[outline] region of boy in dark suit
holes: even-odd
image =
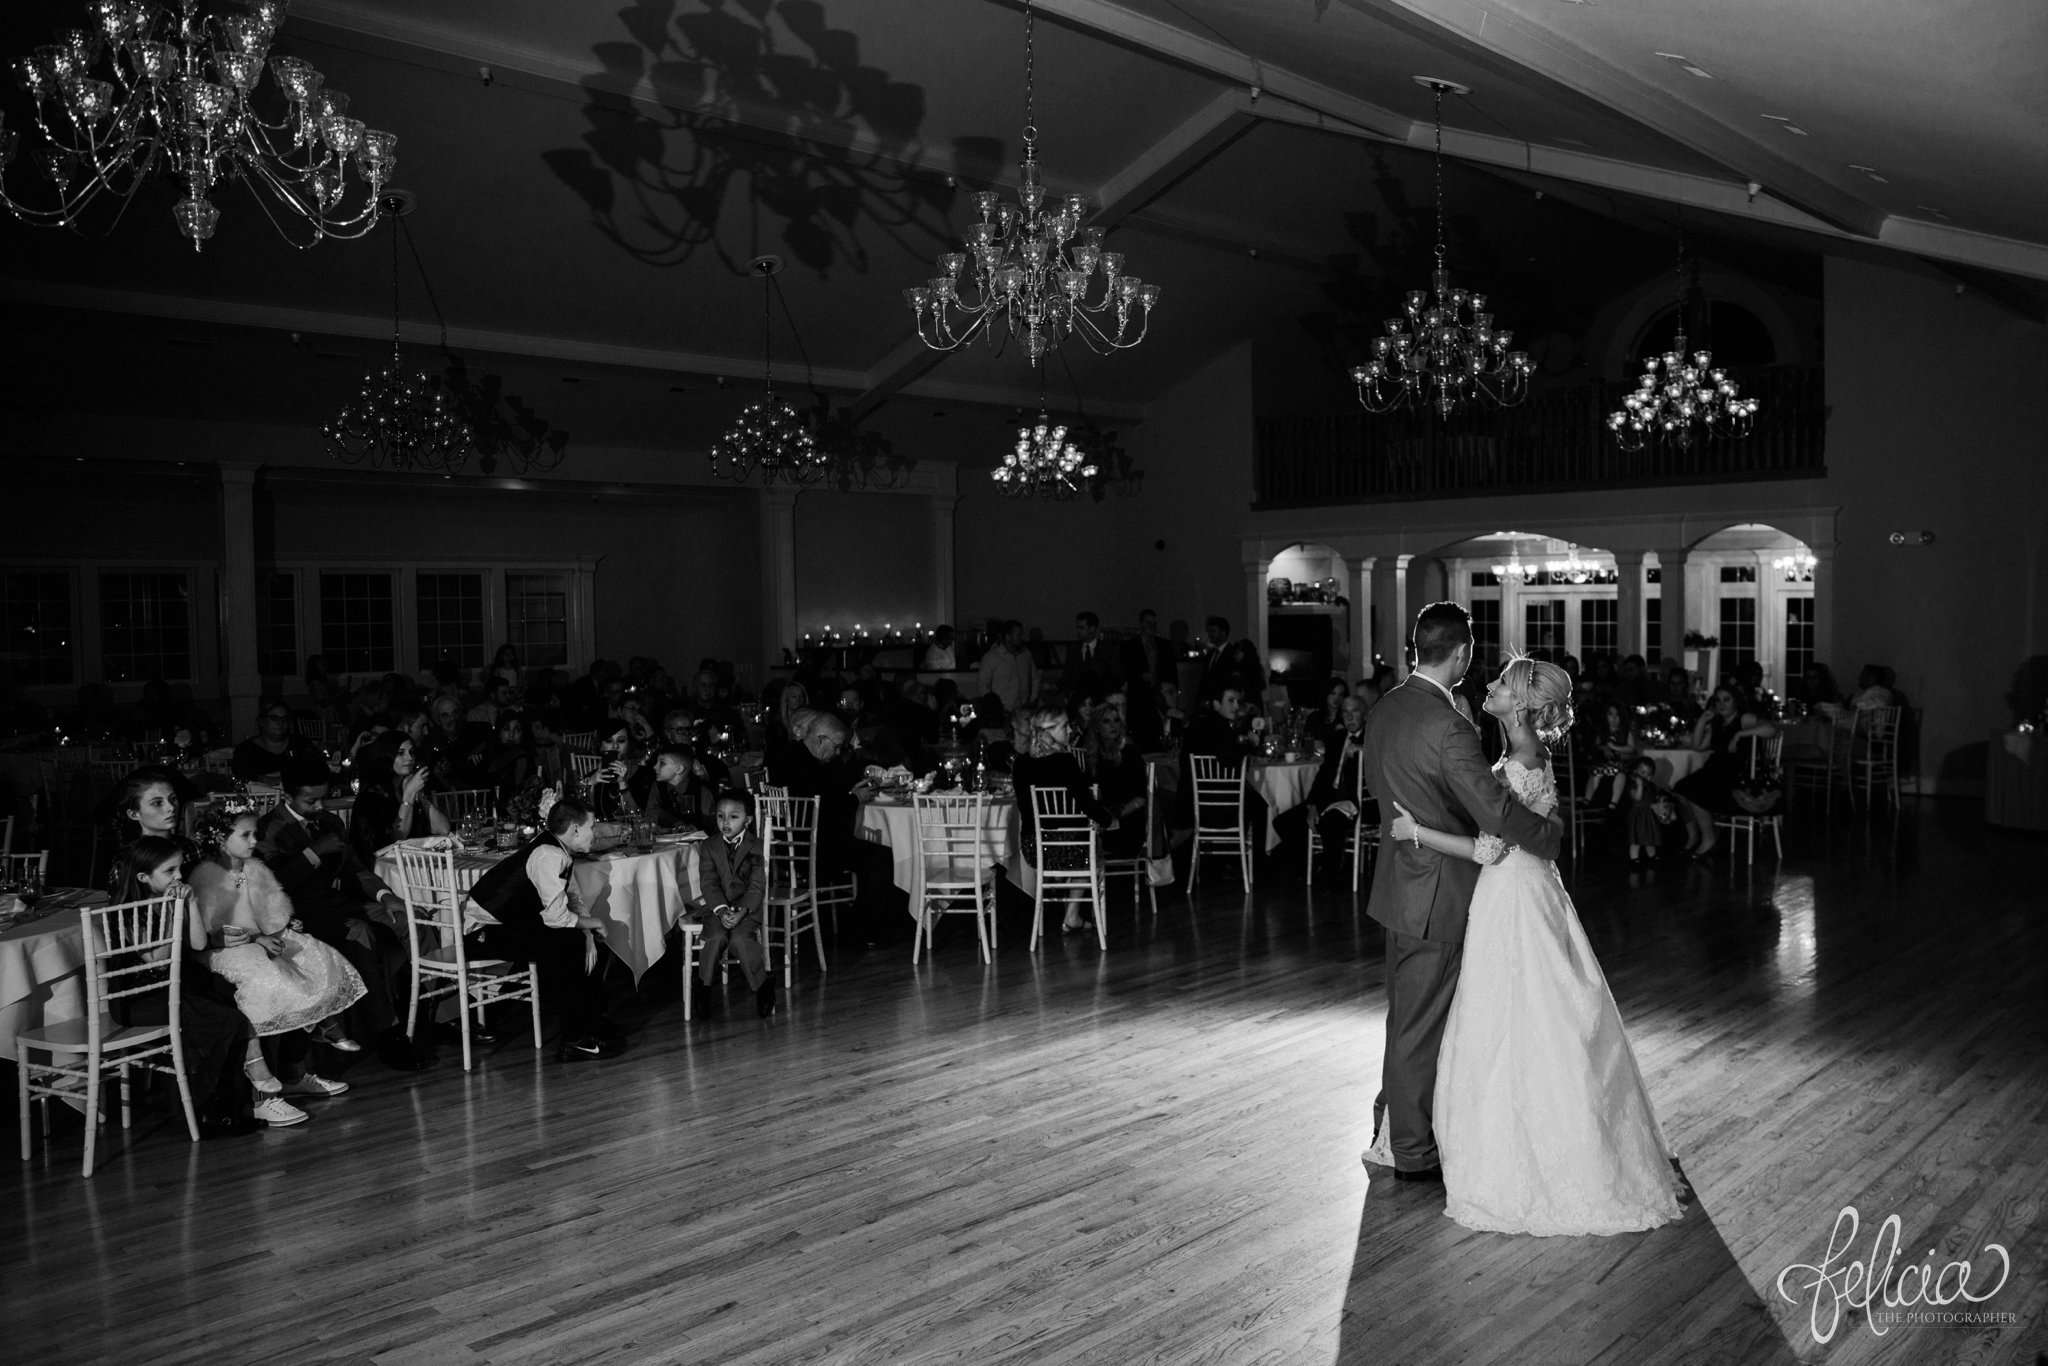
[[[768,971],[761,922],[768,875],[761,841],[752,829],[750,802],[745,794],[729,791],[719,796],[715,810],[716,836],[699,847],[698,894],[688,906],[705,927],[698,972],[700,985],[709,988],[729,944],[756,998],[758,1014],[764,1018],[772,1015],[776,1000],[775,983]],[[708,994],[700,997],[706,1017],[716,1013],[717,998]]]

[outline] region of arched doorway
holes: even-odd
[[[1306,705],[1324,679],[1352,674],[1356,669],[1343,557],[1329,545],[1305,542],[1292,545],[1274,555],[1266,577],[1266,640],[1269,670],[1274,683],[1285,686],[1296,703]]]
[[[1483,672],[1495,670],[1508,652],[1519,651],[1562,664],[1568,656],[1586,671],[1597,658],[1614,664],[1622,642],[1616,559],[1609,551],[1533,532],[1514,530],[1488,533],[1442,547],[1432,554],[1443,565],[1450,597],[1472,613],[1476,662]]]
[[[1694,543],[1687,556],[1687,571],[1697,588],[1699,635],[1715,644],[1695,646],[1708,688],[1723,677],[1749,679],[1781,696],[1816,658],[1817,610],[1813,576],[1818,560],[1806,542],[1778,528],[1762,523],[1742,523],[1723,528]]]

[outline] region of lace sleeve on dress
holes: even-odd
[[[1503,774],[1510,789],[1523,805],[1540,816],[1549,816],[1557,807],[1556,787],[1548,765],[1541,769],[1531,769],[1511,760],[1503,764]]]

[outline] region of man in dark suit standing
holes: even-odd
[[[1205,623],[1206,643],[1202,653],[1203,675],[1199,690],[1206,696],[1214,695],[1227,683],[1235,683],[1255,707],[1262,698],[1266,684],[1266,676],[1255,645],[1248,639],[1230,641],[1230,623],[1223,616],[1210,616]]]
[[[1121,664],[1126,684],[1133,695],[1131,700],[1134,711],[1143,695],[1149,695],[1161,679],[1177,682],[1173,649],[1158,633],[1157,611],[1147,608],[1139,613],[1137,634],[1122,643]]]
[[[1384,846],[1376,863],[1367,912],[1386,930],[1388,1015],[1381,1091],[1375,1102],[1375,1133],[1365,1160],[1393,1166],[1397,1180],[1442,1180],[1432,1118],[1438,1050],[1458,980],[1467,915],[1478,875],[1478,865],[1423,849],[1419,844]],[[1484,830],[1547,860],[1558,856],[1562,823],[1527,810],[1492,774],[1482,755],[1476,730],[1454,707],[1451,690],[1469,666],[1473,640],[1468,614],[1454,602],[1438,602],[1421,609],[1413,633],[1416,670],[1368,713],[1362,741],[1366,786],[1383,803],[1396,800],[1424,826],[1473,836]]]
[[[1323,873],[1333,884],[1341,877],[1347,840],[1361,818],[1358,783],[1363,754],[1363,735],[1368,709],[1363,699],[1347,695],[1340,707],[1342,737],[1328,746],[1309,793],[1308,805],[1313,809],[1323,849]],[[1379,823],[1378,803],[1366,797],[1363,824],[1369,826]]]
[[[1125,680],[1115,651],[1101,636],[1098,615],[1091,611],[1083,611],[1075,618],[1076,643],[1060,680],[1061,688],[1072,702],[1098,700],[1124,688]]]

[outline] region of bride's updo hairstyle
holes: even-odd
[[[1504,680],[1515,695],[1537,737],[1546,745],[1553,745],[1565,735],[1573,724],[1572,684],[1569,676],[1560,666],[1526,657],[1516,657],[1504,668]]]

